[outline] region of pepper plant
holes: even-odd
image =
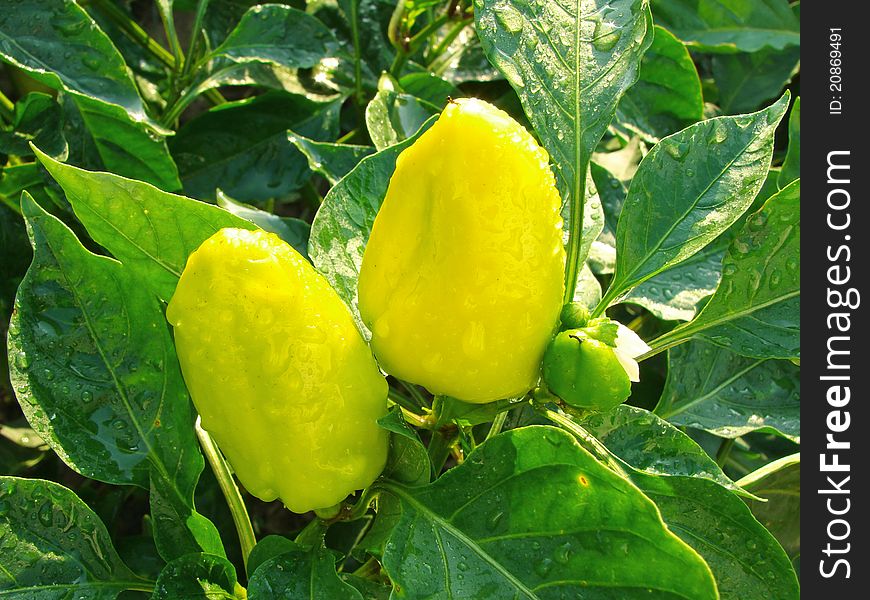
[[[9,369],[0,382],[0,595],[10,598],[459,599],[547,598],[792,600],[799,597],[800,138],[799,3],[785,0],[296,0],[281,4],[237,0],[0,0],[0,301]]]

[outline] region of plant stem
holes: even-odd
[[[179,72],[183,66],[184,60],[184,55],[176,32],[173,12],[170,3],[167,1],[156,0],[157,7],[171,51],[175,61],[174,69]]]
[[[190,73],[191,67],[196,61],[196,54],[201,36],[202,22],[209,4],[209,0],[198,0],[192,31],[190,44],[188,49],[187,56],[182,72],[182,79],[186,80]]]
[[[645,360],[682,343],[687,341],[693,337],[691,333],[686,336],[685,332],[691,329],[685,325],[690,325],[691,321],[670,331],[649,342],[650,350],[636,359],[639,362]]]
[[[352,41],[354,49],[354,81],[355,89],[354,96],[357,107],[361,112],[365,99],[362,84],[362,69],[361,48],[359,32],[359,0],[351,0],[350,4],[351,12],[349,16],[351,23],[351,29]]]
[[[492,424],[488,433],[484,441],[486,441],[500,433],[506,420],[509,411],[504,411],[497,414],[494,418]]]
[[[14,104],[0,89],[0,116],[6,119],[10,123],[14,122]]]
[[[256,539],[247,510],[240,492],[233,478],[228,464],[210,434],[202,428],[198,416],[195,426],[196,433],[206,457],[217,480],[231,513],[236,528],[240,543],[243,561],[246,569],[249,555],[256,543]]]
[[[355,571],[353,573],[355,576],[367,579],[373,579],[380,573],[380,563],[372,556]]]
[[[566,264],[564,304],[573,301],[576,288],[578,275],[581,267],[580,262],[580,253],[582,241],[586,188],[586,173],[589,162],[581,156],[578,162],[578,171],[575,175],[574,191],[571,202],[568,248]],[[578,154],[584,151],[578,147]]]
[[[398,79],[402,69],[409,56],[413,55],[422,45],[427,40],[429,36],[447,23],[452,17],[448,14],[444,14],[427,24],[421,31],[416,34],[405,44],[401,44],[397,49],[397,53],[389,71],[392,76]]]
[[[716,463],[722,468],[728,460],[732,449],[734,445],[735,441],[734,439],[725,439],[721,444],[717,452],[716,459]]]
[[[420,408],[429,408],[429,404],[420,392],[415,385],[405,382],[401,380],[398,380],[400,384],[411,396]]]
[[[136,23],[129,18],[112,0],[89,0],[92,4],[121,29],[125,34],[144,48],[156,59],[171,69],[175,69],[176,61],[172,54],[165,49]]]
[[[469,25],[472,19],[463,19],[460,21],[450,30],[433,50],[427,58],[428,65],[426,69],[432,71],[432,67],[461,32]]]

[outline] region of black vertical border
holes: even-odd
[[[863,377],[870,372],[870,360],[864,302],[870,302],[866,284],[870,262],[867,201],[864,179],[870,175],[867,147],[868,102],[864,96],[870,65],[870,32],[866,29],[864,15],[870,7],[864,2],[843,0],[826,2],[810,1],[801,3],[801,155],[802,220],[811,226],[802,236],[801,260],[804,289],[802,293],[802,391],[801,410],[802,436],[801,551],[800,564],[802,597],[812,599],[830,598],[839,600],[866,598],[870,567],[866,560],[867,532],[865,524],[868,451],[868,399]],[[850,381],[838,382],[851,388],[850,402],[839,409],[828,404],[827,392],[834,382],[820,379],[833,373],[827,367],[829,337],[848,334],[849,342],[837,341],[838,349],[848,349],[850,369],[836,372],[849,375]],[[828,193],[835,188],[847,189],[851,200],[847,209],[832,216],[841,224],[848,211],[851,225],[839,232],[828,226]],[[850,426],[847,431],[835,434],[837,440],[851,443],[849,450],[827,450],[828,418],[834,410],[849,411]],[[828,183],[828,156],[831,151],[848,151],[849,184]],[[842,90],[831,89],[831,28],[840,28]],[[844,292],[852,286],[860,292],[862,305],[854,309],[830,307],[828,299],[830,289]],[[828,315],[837,312],[850,312],[851,330],[846,334],[828,328]],[[836,287],[829,280],[829,269],[836,264],[851,267],[851,281]],[[833,452],[839,454],[839,463],[851,465],[849,473],[823,472],[820,465],[822,453],[830,464]],[[851,249],[851,261],[845,262],[845,252],[834,262],[828,257],[844,244]],[[848,561],[849,570],[841,563],[831,577],[823,577],[822,570],[830,572],[839,557]],[[830,499],[834,510],[842,510],[848,503],[849,511],[841,516],[832,515],[827,504]],[[832,494],[824,491],[834,489],[827,476],[849,494]],[[833,99],[842,102],[841,114],[832,114],[830,104]],[[834,549],[849,549],[844,554],[826,553],[829,542]],[[839,541],[829,538],[829,529],[838,538],[848,531],[848,537]],[[843,523],[830,524],[838,517],[848,522],[848,530]],[[845,196],[838,192],[834,201],[841,202]],[[851,477],[844,485],[843,475]]]

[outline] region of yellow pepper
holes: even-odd
[[[167,310],[185,380],[205,429],[212,434],[246,489],[265,502],[280,498],[289,509],[297,513],[334,506],[350,493],[370,484],[384,468],[389,434],[375,422],[386,413],[387,384],[345,306],[324,278],[289,245],[271,233],[224,228],[204,242],[189,258]]]
[[[544,351],[557,325],[562,300],[565,257],[562,240],[561,204],[546,152],[519,123],[502,111],[479,99],[451,100],[435,124],[397,158],[397,164],[365,250],[359,278],[359,307],[363,319],[372,332],[372,348],[383,369],[396,377],[422,385],[435,394],[448,395],[469,402],[481,403],[523,394],[536,384]]]

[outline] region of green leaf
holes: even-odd
[[[48,200],[45,205],[50,206],[54,203],[52,198],[46,194],[46,188],[44,176],[37,163],[24,163],[0,167],[0,201],[8,208],[20,214],[20,199],[23,191],[26,190],[42,202]]]
[[[751,53],[741,53],[729,55],[715,55],[712,60],[712,72],[719,93],[718,104],[725,114],[731,114],[750,111],[780,94],[784,86],[788,84],[799,69],[800,49],[797,45],[780,51],[767,49]]]
[[[252,599],[265,600],[363,600],[363,596],[356,589],[339,578],[335,570],[336,556],[334,552],[322,547],[309,550],[299,549],[283,553],[262,563],[251,576],[248,587],[248,594]]]
[[[622,126],[643,135],[647,139],[657,143],[659,138],[669,135],[703,118],[703,100],[700,79],[690,55],[684,44],[664,28],[655,26],[653,43],[643,56],[638,80],[623,96],[617,108],[616,119]]]
[[[74,0],[35,0],[22,7],[7,7],[0,9],[0,57],[27,72],[30,76],[54,89],[65,91],[73,97],[107,167],[122,174],[149,181],[165,189],[175,190],[180,187],[175,166],[169,155],[163,137],[168,133],[154,124],[146,114],[143,102],[122,57],[111,41],[84,10]]]
[[[321,174],[333,185],[350,172],[362,159],[376,151],[374,147],[368,146],[351,145],[327,142],[319,142],[290,131],[287,136],[289,140],[306,158],[310,169]]]
[[[580,272],[573,300],[575,302],[581,302],[591,311],[600,302],[602,295],[602,289],[600,283],[587,263],[583,267]]]
[[[253,98],[225,104],[214,108],[185,124],[169,145],[178,163],[186,194],[202,199],[214,199],[216,187],[243,202],[256,202],[274,198],[284,198],[302,185],[310,174],[306,159],[288,139],[287,129],[320,140],[333,139],[338,133],[338,115],[341,102],[317,103],[297,95],[274,91]]]
[[[745,500],[755,516],[778,540],[792,561],[800,555],[800,454],[797,453],[775,461],[742,478],[738,483],[766,501],[749,499]]]
[[[427,102],[436,107],[444,106],[450,97],[457,98],[462,97],[462,92],[451,83],[429,72],[405,74],[399,81],[400,88],[412,96]]]
[[[138,123],[129,120],[123,110],[115,106],[104,104],[85,98],[74,98],[70,104],[74,105],[83,126],[79,131],[93,147],[105,169],[123,176],[147,182],[167,191],[178,191],[181,187],[177,167],[171,156],[164,140]],[[74,107],[68,107],[64,113],[70,116]],[[70,145],[78,141],[67,138]]]
[[[770,165],[775,130],[788,105],[788,93],[774,105],[757,113],[735,117],[721,117],[701,122],[662,140],[643,159],[633,179],[620,216],[616,233],[617,251],[616,272],[599,310],[634,287],[695,254],[732,225],[747,209],[762,186]]]
[[[54,89],[63,90],[73,95],[120,107],[135,121],[148,122],[141,98],[120,53],[87,13],[72,0],[33,0],[22,6],[12,7],[10,0],[4,0],[4,6],[0,12],[0,57],[25,71],[36,80]]]
[[[149,502],[153,527],[154,541],[161,557],[168,562],[192,553],[204,552],[223,557],[226,555],[218,530],[212,522],[195,510],[193,493],[189,490],[179,493],[173,481],[169,479],[158,469],[152,468],[151,472]]]
[[[630,483],[595,460],[566,433],[551,427],[530,426],[502,433],[481,445],[461,464],[428,486],[409,488],[392,483],[379,484],[402,502],[402,516],[385,548],[383,564],[393,582],[410,598],[519,598],[596,596],[628,599],[649,597],[707,599],[718,598],[711,573],[698,555],[666,529],[654,505]]]
[[[261,229],[275,234],[294,248],[303,256],[307,258],[307,245],[310,232],[310,225],[303,220],[291,217],[281,217],[272,213],[247,205],[237,202],[218,189],[216,193],[218,206],[237,216],[249,221]]]
[[[86,598],[90,600],[111,600],[124,590],[149,590],[149,584],[132,573],[117,554],[106,528],[94,512],[69,489],[49,481],[0,476],[0,537],[3,541],[3,552],[0,558],[0,593],[3,597],[22,600],[37,598]]]
[[[771,428],[794,439],[800,436],[800,399],[799,368],[787,361],[749,358],[732,353],[728,350],[703,341],[692,341],[669,350],[668,377],[655,413],[674,424],[704,429],[721,437],[735,438],[762,428]]]
[[[247,570],[253,574],[258,569],[261,564],[281,554],[303,549],[301,545],[285,537],[273,534],[265,536],[257,542],[248,557]]]
[[[387,147],[398,143],[412,136],[428,118],[440,112],[437,107],[412,96],[381,85],[381,88],[367,106],[365,115],[368,132],[376,148],[382,150]]]
[[[759,211],[751,216],[738,236],[733,240],[723,261],[723,277],[718,289],[697,317],[653,341],[651,345],[654,350],[668,348],[690,338],[698,336],[745,356],[759,358],[800,358],[800,180],[796,180],[769,199]]]
[[[28,144],[32,142],[54,157],[64,157],[67,152],[67,145],[60,127],[62,116],[60,107],[52,96],[34,91],[15,104],[15,113],[11,131],[0,131],[0,153],[19,156],[32,156],[33,153]]]
[[[656,23],[665,27],[694,49],[707,52],[754,52],[768,47],[778,49],[800,44],[800,22],[791,9],[787,0],[755,0],[748,2],[741,0],[651,0]]]
[[[316,18],[302,11],[286,6],[275,4],[253,6],[247,10],[238,24],[229,34],[222,44],[212,53],[212,57],[224,57],[236,62],[269,62],[292,68],[312,67],[321,59],[335,54],[338,49],[338,43],[331,31]]]
[[[116,484],[133,484],[148,489],[150,462],[185,489],[192,490],[204,464],[191,429],[193,414],[158,300],[142,292],[140,283],[116,261],[89,253],[60,221],[43,211],[26,192],[21,203],[34,249],[34,260],[16,296],[16,311],[10,327],[9,346],[11,377],[20,403],[32,426],[72,468],[89,477]]]
[[[660,319],[688,321],[696,316],[698,308],[698,303],[715,292],[721,278],[722,261],[729,241],[721,236],[712,243],[684,261],[662,272],[631,290],[622,301],[639,305],[647,309]]]
[[[10,373],[17,398],[32,427],[70,467],[85,476],[114,484],[133,484],[148,490],[156,478],[162,482],[161,491],[170,501],[193,513],[193,494],[204,463],[191,427],[194,416],[162,310],[156,298],[142,288],[137,279],[117,261],[89,253],[60,221],[46,213],[25,193],[21,203],[34,249],[34,260],[19,289],[9,337]],[[222,547],[212,524],[199,516],[203,545],[217,551]]]
[[[787,154],[782,167],[777,183],[780,189],[785,187],[792,182],[800,178],[800,97],[796,97],[789,119],[789,140]]]
[[[621,97],[637,79],[642,55],[653,39],[652,21],[647,3],[641,0],[596,0],[592,2],[555,3],[544,0],[474,0],[477,33],[490,62],[504,74],[519,96],[526,114],[554,163],[559,188],[571,207],[570,229],[580,230],[584,221],[584,207],[576,199],[584,197],[587,168],[592,152],[609,126]],[[568,255],[569,278],[576,277],[586,257],[577,246],[577,256]]]
[[[790,560],[774,537],[756,520],[743,502],[720,485],[704,479],[688,477],[660,477],[634,472],[631,478],[656,505],[669,529],[697,551],[704,559],[715,576],[720,598],[724,600],[798,600],[800,593],[799,584]]]
[[[429,119],[413,137],[365,158],[346,176],[330,190],[313,221],[309,243],[309,253],[316,268],[328,281],[351,310],[361,331],[368,337],[368,331],[359,315],[357,303],[357,281],[364,251],[375,218],[386,193],[390,178],[394,170],[397,156],[434,123],[435,117]]]
[[[721,279],[722,261],[729,245],[742,228],[750,214],[760,208],[768,198],[778,191],[776,182],[780,172],[778,169],[770,169],[762,187],[749,209],[727,230],[707,246],[688,259],[658,274],[630,291],[623,301],[641,305],[660,319],[689,321],[694,318],[703,304],[703,300],[715,292]]]
[[[138,284],[150,287],[159,298],[169,302],[188,257],[204,240],[225,226],[254,230],[253,224],[220,208],[181,196],[164,192],[146,183],[130,180],[113,174],[89,172],[54,160],[37,150],[37,157],[63,189],[77,216],[93,239],[107,249],[136,277]]]
[[[687,435],[672,425],[646,410],[626,405],[621,405],[605,413],[599,413],[584,419],[583,426],[605,445],[607,449],[635,469],[654,475],[697,477],[713,481],[737,493],[742,492],[700,446]]]
[[[164,567],[157,581],[151,600],[239,600],[240,596],[235,593],[239,588],[234,567],[224,558],[208,554],[189,554],[171,562]]]
[[[378,421],[380,426],[391,432],[389,454],[382,475],[386,477],[408,485],[420,485],[430,482],[431,465],[426,449],[415,430],[405,422],[400,409],[396,407]]]

